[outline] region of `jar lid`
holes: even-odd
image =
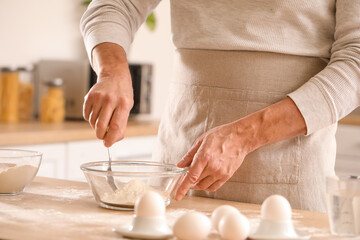
[[[51,87],[61,87],[63,84],[63,79],[61,78],[54,78],[54,79],[46,83],[46,85],[50,86]]]
[[[16,69],[17,71],[26,72],[32,72],[34,69],[35,68],[31,65],[27,65],[29,66],[21,66]]]
[[[3,66],[5,67],[0,67],[0,72],[16,72],[16,68],[15,67]]]

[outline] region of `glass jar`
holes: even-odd
[[[33,68],[34,67],[31,66],[27,67],[21,67],[17,68],[18,73],[19,77],[19,109],[18,107],[19,115],[19,120],[22,121],[28,121],[32,119],[33,119],[33,115],[34,111],[33,109],[34,93],[34,79]]]
[[[344,237],[360,237],[360,176],[333,176],[326,178],[327,201],[328,213],[331,234]]]
[[[18,122],[19,118],[18,110],[19,102],[19,77],[18,73],[16,69],[7,67],[3,67],[1,70],[1,82],[0,93],[1,91],[0,98],[0,118],[1,122],[10,123],[14,123]]]
[[[61,78],[57,78],[45,84],[49,87],[48,88],[47,93],[42,97],[41,101],[40,114],[40,118],[41,122],[49,122],[56,123],[61,122],[64,120],[65,116],[65,102],[64,95],[62,87],[63,83],[63,81]]]

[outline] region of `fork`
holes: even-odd
[[[108,152],[108,158],[109,162],[107,170],[108,172],[106,178],[108,183],[114,192],[117,190],[117,186],[115,184],[113,176],[110,174],[112,174],[112,170],[111,165],[112,159],[110,153],[110,148],[107,148]]]

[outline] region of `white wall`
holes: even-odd
[[[81,43],[81,36],[79,30],[79,20],[85,7],[81,5],[81,0],[0,0],[0,65],[20,65],[33,63],[43,58],[50,59],[80,59],[84,58],[85,54],[84,48]]]
[[[35,63],[41,59],[78,60],[87,58],[79,30],[79,22],[82,14],[85,10],[85,7],[81,5],[82,0],[0,0],[0,66],[14,66],[25,65]],[[129,56],[129,62],[145,62],[154,64],[153,103],[152,107],[153,111],[152,116],[155,118],[159,118],[163,110],[163,103],[166,96],[171,69],[172,52],[173,48],[170,38],[170,16],[169,1],[163,1],[158,7],[155,12],[158,19],[158,24],[154,32],[149,31],[145,26],[142,26],[137,34]]]
[[[157,18],[157,25],[155,31],[151,32],[145,25],[142,25],[135,37],[135,39],[131,48],[129,56],[129,61],[138,62],[146,61],[144,62],[154,63],[153,102],[153,116],[157,118],[161,116],[167,96],[169,84],[171,76],[172,66],[172,61],[174,53],[174,47],[171,40],[170,11],[170,6],[169,1],[162,1],[158,6],[155,11]]]

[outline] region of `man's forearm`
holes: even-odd
[[[306,124],[300,112],[294,102],[288,97],[274,104],[237,121],[235,123],[238,132],[242,132],[247,131],[249,144],[247,147],[249,152],[250,152],[262,146],[297,136],[302,134],[306,134]]]

